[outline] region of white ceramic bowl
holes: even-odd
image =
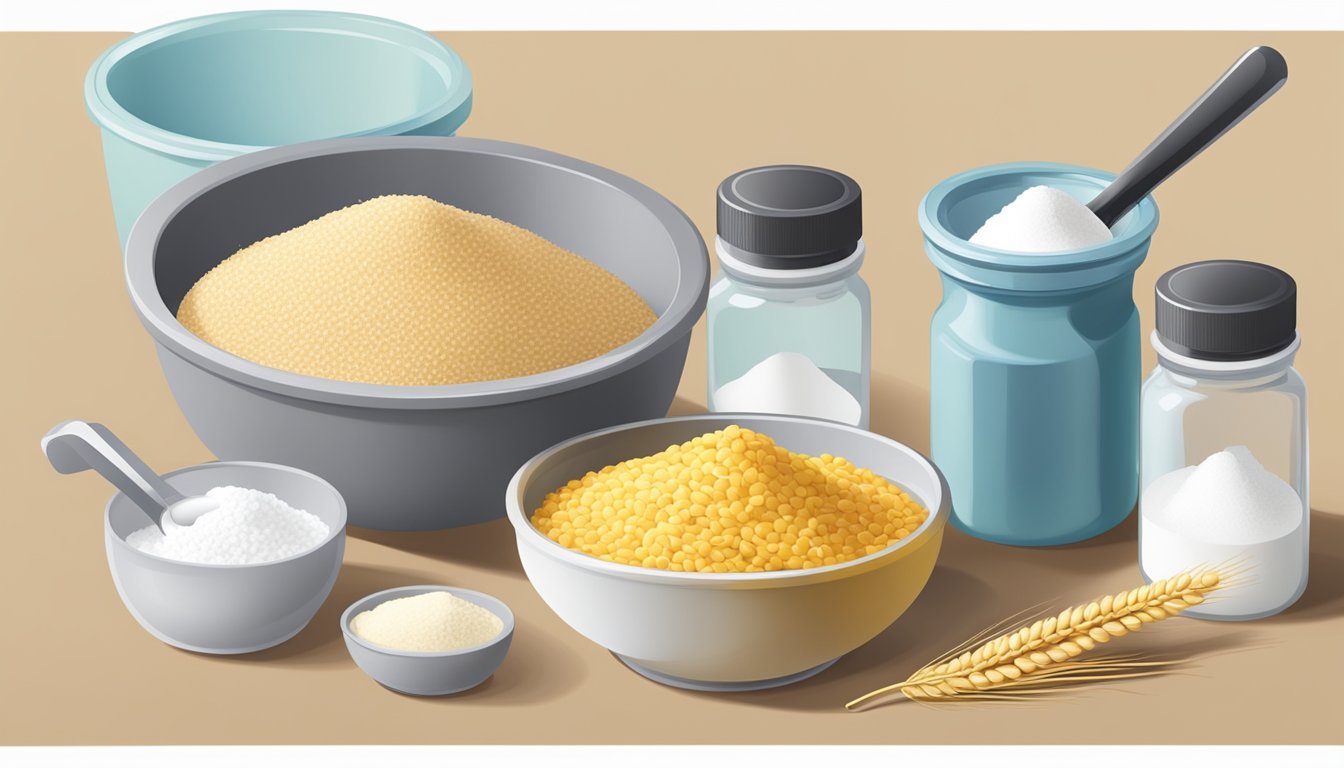
[[[589,433],[550,448],[523,465],[512,479],[506,500],[508,517],[515,528],[521,563],[533,586],[555,613],[575,630],[609,650],[637,672],[666,684],[702,690],[749,690],[791,683],[817,673],[889,627],[913,602],[932,572],[950,509],[949,491],[940,472],[923,455],[889,438],[837,423],[789,417],[739,414],[710,414],[640,422]],[[804,570],[732,574],[679,573],[612,563],[559,546],[531,525],[530,516],[548,492],[590,471],[634,457],[644,456],[734,423],[765,434],[794,452],[842,456],[900,485],[931,512],[926,522],[908,537],[878,553],[841,564]]]
[[[341,616],[341,628],[348,651],[358,666],[380,684],[397,692],[426,696],[446,695],[471,689],[487,680],[502,663],[510,646],[515,624],[513,614],[503,602],[489,595],[471,590],[444,586],[420,585],[389,589],[365,597],[348,607]],[[440,591],[445,591],[487,609],[501,619],[503,627],[497,636],[482,644],[448,651],[432,652],[404,651],[372,643],[356,635],[349,626],[354,617],[389,600]]]
[[[326,481],[307,472],[285,466],[252,462],[217,462],[183,468],[163,475],[171,485],[188,495],[204,493],[213,487],[233,485],[272,493],[290,505],[316,515],[331,528],[325,540],[312,550],[279,561],[242,565],[197,564],[172,560],[143,552],[125,543],[127,535],[150,524],[148,517],[120,491],[108,503],[105,514],[105,545],[112,577],[125,606],[146,631],[164,642],[189,651],[216,654],[242,654],[278,645],[303,629],[330,593],[342,562],[345,542],[346,506],[340,494]]]

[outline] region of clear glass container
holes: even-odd
[[[828,419],[868,428],[869,402],[871,311],[869,289],[858,273],[865,253],[862,241],[850,256],[828,265],[807,269],[769,269],[750,265],[734,257],[734,248],[721,241],[717,243],[722,275],[711,288],[707,311],[708,335],[708,401],[710,410],[782,413]]]
[[[1179,354],[1168,347],[1155,331],[1151,340],[1158,353],[1159,364],[1144,383],[1141,396],[1140,565],[1146,579],[1163,578],[1190,567],[1209,566],[1236,572],[1235,587],[1219,590],[1217,598],[1187,610],[1186,614],[1205,618],[1245,620],[1276,614],[1294,603],[1306,588],[1308,573],[1309,520],[1307,395],[1305,381],[1291,365],[1301,339],[1272,356],[1244,361],[1211,361]],[[1291,486],[1302,502],[1299,524],[1271,540],[1191,542],[1165,526],[1156,513],[1166,496],[1159,480],[1200,464],[1214,454],[1234,446],[1244,446],[1262,466]]]
[[[1159,363],[1142,387],[1140,402],[1141,458],[1140,466],[1139,553],[1141,571],[1149,581],[1203,568],[1215,568],[1226,581],[1210,599],[1187,610],[1188,615],[1225,620],[1253,620],[1280,612],[1298,600],[1307,585],[1310,517],[1307,400],[1305,382],[1292,365],[1302,340],[1296,329],[1296,283],[1285,271],[1258,262],[1217,259],[1181,265],[1160,276],[1155,286],[1155,329],[1151,338]]]
[[[730,175],[718,186],[716,251],[722,273],[710,291],[707,310],[708,340],[708,404],[711,411],[781,414],[836,421],[865,428],[869,425],[870,292],[858,273],[864,258],[860,186],[851,178],[834,170],[804,165],[774,165],[747,169]]]

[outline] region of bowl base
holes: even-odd
[[[814,667],[789,675],[762,680],[734,682],[693,680],[669,675],[648,668],[619,654],[612,653],[620,662],[643,677],[668,686],[690,690],[709,692],[743,692],[768,689],[787,685],[807,679],[818,674],[832,666],[840,658],[832,659]]]
[[[290,640],[306,627],[306,623],[283,637],[252,646],[231,648],[198,646],[177,641],[161,633],[144,622],[140,621],[141,626],[153,636],[162,642],[178,649],[198,654],[217,655],[239,655],[253,653],[269,649]]]
[[[480,686],[484,681],[464,687],[460,687],[441,691],[416,691],[401,689],[387,684],[380,681],[374,680],[383,688],[396,694],[409,697],[426,698],[449,696],[467,692]]]

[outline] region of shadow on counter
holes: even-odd
[[[1310,541],[1308,585],[1302,597],[1280,615],[1264,620],[1268,622],[1299,623],[1316,621],[1344,614],[1344,558],[1338,553],[1344,553],[1344,515],[1313,509],[1310,518]]]
[[[330,594],[305,628],[292,638],[277,646],[252,653],[236,655],[210,655],[180,651],[215,663],[230,664],[245,664],[262,663],[268,666],[296,669],[352,664],[345,648],[339,622],[342,612],[355,601],[372,593],[407,584],[436,583],[434,576],[426,571],[381,568],[346,562],[342,567]]]
[[[706,413],[706,407],[679,395],[674,398],[666,416],[673,417],[700,414]]]
[[[419,696],[398,692],[382,686],[370,677],[365,681],[370,690],[381,688],[377,693],[395,697],[414,703],[447,707],[484,706],[511,708],[550,701],[568,694],[581,687],[588,672],[579,654],[552,639],[536,623],[515,614],[515,632],[508,654],[500,668],[481,684],[468,690],[443,696]]]
[[[994,587],[972,574],[959,568],[939,565],[935,569],[925,589],[901,618],[871,641],[843,657],[830,668],[813,678],[775,689],[741,693],[699,692],[668,688],[670,692],[689,697],[715,699],[722,702],[799,711],[842,712],[844,703],[872,689],[901,680],[936,656],[984,628],[979,617],[996,614],[998,604]]]
[[[369,695],[400,697],[429,704],[455,702],[460,706],[466,696],[470,706],[501,705],[515,706],[549,701],[575,689],[586,675],[586,670],[576,653],[550,640],[542,628],[529,619],[515,615],[515,633],[507,657],[498,671],[481,685],[459,694],[441,697],[421,697],[398,693],[383,687],[357,670],[346,649],[339,622],[342,614],[351,604],[372,593],[409,584],[437,584],[444,578],[429,571],[377,567],[347,562],[342,568],[331,593],[309,624],[295,637],[276,647],[253,653],[234,656],[189,655],[214,663],[226,665],[262,664],[266,666],[299,670],[326,670],[336,667],[345,667],[358,674]]]
[[[348,535],[360,539],[410,553],[426,556],[448,563],[492,571],[521,574],[522,570],[518,557],[513,528],[502,516],[503,510],[501,502],[500,519],[469,526],[431,531],[407,532],[385,531],[353,527],[348,528]],[[669,416],[687,415],[704,412],[704,407],[678,395],[669,409]]]
[[[930,416],[929,393],[927,387],[918,386],[891,375],[873,371],[870,380],[870,428],[873,432],[884,435],[903,443],[928,456],[930,451]]]
[[[447,563],[490,571],[521,574],[521,566],[518,558],[513,528],[505,518],[468,526],[431,531],[406,532],[386,531],[351,527],[346,530],[349,536],[402,551],[425,556]]]
[[[900,681],[996,621],[1018,611],[1061,607],[1090,599],[1110,589],[1143,582],[1137,566],[1137,520],[1132,514],[1123,524],[1096,539],[1082,544],[1033,550],[990,544],[949,528],[940,561],[975,564],[971,569],[939,564],[913,606],[889,628],[814,678],[774,690],[731,694],[705,693],[667,689],[679,695],[709,698],[751,706],[801,711],[842,713],[844,703],[871,690]],[[1312,510],[1310,581],[1302,599],[1282,614],[1258,621],[1235,623],[1178,619],[1173,625],[1127,638],[1125,651],[1179,662],[1170,672],[1199,668],[1202,659],[1274,645],[1273,624],[1321,621],[1344,614],[1344,559],[1334,553],[1344,552],[1344,516]],[[1102,685],[1091,690],[1141,692],[1144,681],[1134,680],[1122,685]],[[1081,583],[1098,582],[1097,595],[1079,593]],[[1088,685],[1069,690],[1069,696],[1089,689]]]

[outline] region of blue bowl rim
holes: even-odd
[[[423,410],[479,407],[532,400],[585,386],[640,365],[691,333],[707,302],[710,270],[707,248],[698,230],[686,214],[659,193],[634,179],[585,161],[530,146],[488,139],[427,136],[383,136],[321,140],[273,148],[235,157],[196,172],[156,198],[141,214],[127,239],[124,258],[125,280],[135,311],[159,347],[212,374],[233,383],[302,400],[381,409]],[[551,167],[614,189],[635,200],[655,217],[671,242],[678,261],[678,283],[670,305],[643,334],[600,356],[558,369],[516,378],[434,386],[405,386],[338,381],[285,371],[246,360],[205,342],[180,324],[161,298],[153,271],[159,236],[176,214],[203,194],[221,184],[260,169],[326,155],[400,149],[471,152]]]
[[[367,595],[355,601],[344,610],[340,618],[341,631],[345,638],[363,648],[382,655],[401,658],[420,659],[448,658],[466,656],[499,644],[511,638],[516,626],[514,614],[504,601],[490,594],[474,590],[444,585],[421,584],[395,587]],[[439,591],[446,592],[470,601],[497,616],[503,623],[500,632],[489,640],[475,645],[444,651],[407,651],[377,644],[360,637],[351,630],[350,624],[354,616],[391,600],[403,597],[408,597]],[[471,597],[483,598],[487,604],[471,600]]]
[[[1041,254],[1011,251],[980,246],[950,232],[942,223],[947,199],[967,184],[996,177],[1033,174],[1082,177],[1105,184],[1115,179],[1115,174],[1084,166],[1040,161],[1024,161],[982,166],[948,177],[932,187],[918,205],[918,221],[925,239],[948,257],[985,269],[1026,273],[1061,272],[1094,267],[1112,260],[1122,260],[1132,255],[1139,245],[1152,236],[1159,221],[1158,209],[1151,195],[1145,196],[1126,216],[1138,216],[1137,228],[1129,234],[1082,249]]]
[[[333,11],[267,10],[213,14],[175,21],[133,35],[106,49],[87,71],[84,90],[87,111],[99,126],[131,142],[171,156],[207,162],[216,162],[267,147],[208,140],[173,132],[139,118],[123,107],[113,96],[107,86],[107,77],[113,67],[132,53],[171,38],[185,39],[197,35],[271,29],[296,28],[298,24],[311,31],[354,34],[399,45],[431,66],[447,85],[443,97],[430,109],[400,121],[327,138],[407,133],[456,113],[457,127],[464,123],[470,111],[473,88],[472,74],[463,59],[452,49],[427,32],[393,20],[374,16]]]
[[[240,570],[273,567],[309,557],[327,547],[334,541],[345,536],[348,519],[347,505],[344,498],[332,484],[320,476],[292,466],[267,462],[245,461],[214,461],[182,467],[162,474],[165,479],[204,469],[222,467],[238,467],[260,468],[299,476],[312,481],[331,493],[337,501],[337,525],[330,525],[328,534],[319,544],[312,548],[281,559],[263,562],[238,564],[200,563],[177,560],[156,555],[133,547],[111,528],[111,510],[114,504],[126,495],[119,490],[112,495],[105,505],[103,514],[105,537],[116,547],[130,556],[145,558],[153,562],[194,569]]]

